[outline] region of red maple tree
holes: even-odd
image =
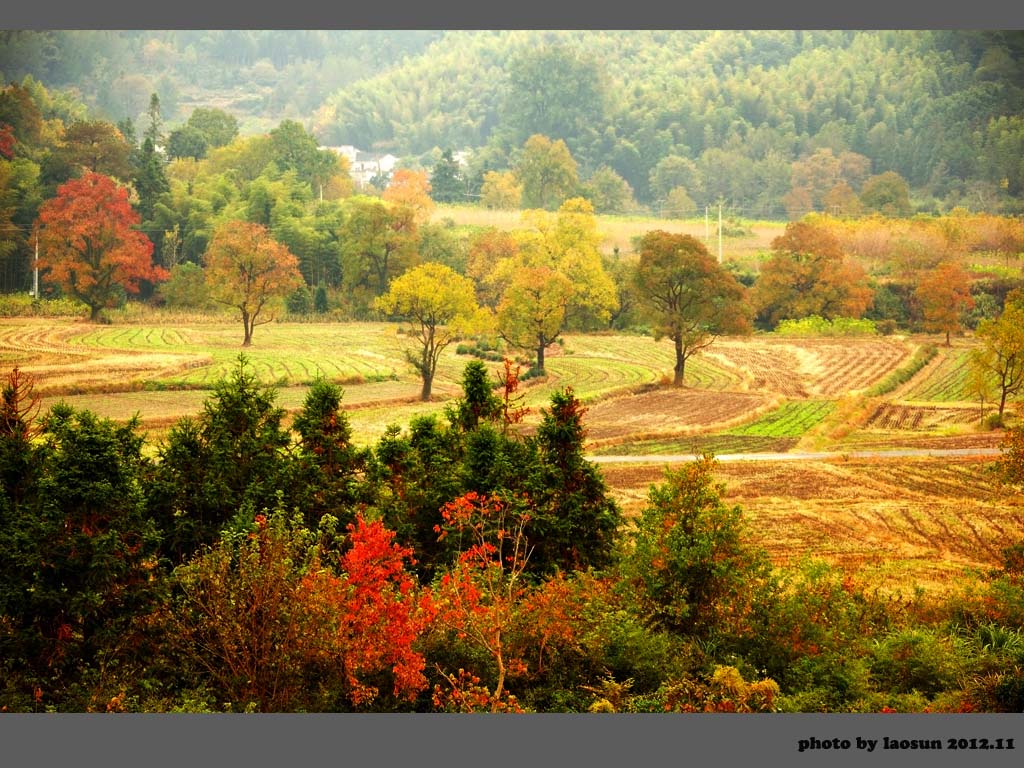
[[[496,679],[493,691],[480,688],[475,677],[467,683],[462,669],[458,677],[442,673],[452,689],[448,694],[435,686],[434,703],[438,709],[449,709],[457,699],[459,704],[451,711],[463,711],[473,697],[468,695],[469,689],[480,694],[478,705],[493,712],[516,711],[517,706],[505,687],[506,678],[523,674],[527,671],[521,648],[513,641],[521,604],[529,589],[522,576],[531,552],[524,531],[530,516],[516,505],[498,497],[489,497],[471,491],[444,505],[440,511],[444,523],[434,527],[441,539],[453,532],[467,539],[470,545],[459,554],[457,562],[442,576],[435,595],[437,602],[437,623],[488,656],[494,666]]]
[[[366,704],[374,700],[380,691],[366,679],[385,671],[390,672],[393,682],[393,696],[411,700],[428,684],[423,673],[425,658],[414,647],[425,628],[433,619],[433,609],[429,594],[419,590],[405,567],[407,561],[412,561],[412,550],[394,543],[395,534],[378,521],[368,522],[358,516],[356,522],[348,527],[352,547],[339,559],[343,575],[339,577],[326,568],[314,568],[304,579],[304,591],[310,600],[325,606],[336,622],[333,641],[327,645],[327,656],[342,668],[351,702],[356,705]]]
[[[36,224],[40,250],[39,264],[65,293],[81,300],[90,308],[90,319],[100,320],[102,310],[116,305],[124,293],[137,294],[143,281],[157,282],[167,278],[169,273],[152,262],[153,245],[145,235],[132,227],[139,225],[140,217],[131,207],[127,191],[108,177],[97,173],[88,173],[59,186],[57,196],[42,204]]]
[[[16,141],[14,136],[12,127],[8,124],[0,124],[0,155],[10,160],[13,156],[13,152]]]

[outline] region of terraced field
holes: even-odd
[[[943,403],[961,401],[969,402],[973,399],[967,388],[969,369],[968,363],[970,352],[969,348],[956,346],[949,348],[940,348],[937,357],[928,365],[903,388],[898,393],[901,400],[920,402],[939,402]]]
[[[586,418],[588,437],[593,441],[615,438],[677,434],[684,432],[706,431],[727,426],[771,405],[772,400],[766,395],[752,393],[683,389],[660,390],[606,399],[591,407]]]
[[[980,412],[976,405],[961,404],[945,406],[916,406],[897,403],[886,402],[878,405],[867,421],[866,428],[886,431],[897,430],[928,431],[956,424],[973,424],[979,421]]]
[[[776,438],[799,438],[827,417],[834,409],[834,402],[819,400],[787,402],[780,408],[750,424],[730,430],[728,434]]]
[[[674,362],[672,344],[647,337],[617,334],[569,335],[548,350],[546,379],[524,382],[525,404],[532,408],[528,423],[536,424],[554,389],[570,386],[587,407],[588,438],[594,451],[633,453],[753,452],[787,450],[824,420],[834,419],[835,402],[872,385],[903,364],[920,344],[898,338],[796,339],[757,335],[746,338],[722,338],[688,361],[684,388],[664,388]],[[238,364],[240,325],[234,322],[160,323],[157,316],[101,326],[69,320],[18,319],[0,321],[0,353],[5,365],[17,365],[35,377],[37,389],[51,404],[58,398],[116,419],[138,414],[146,427],[160,432],[182,415],[200,410],[207,391]],[[444,401],[459,396],[462,371],[470,359],[450,348],[442,355],[434,388],[434,403],[418,403],[419,380],[402,354],[409,344],[396,325],[383,323],[275,323],[257,328],[254,345],[244,351],[259,379],[279,387],[279,403],[292,411],[300,406],[307,386],[319,375],[342,384],[357,440],[372,443],[389,423],[405,424],[416,414],[442,411]],[[907,402],[909,395],[953,397],[957,389],[941,383],[953,379],[961,382],[967,346],[941,354],[847,434],[844,444],[883,442],[886,435],[934,438],[943,429],[973,430],[973,409],[958,401]]]
[[[646,337],[619,335],[569,335],[549,353],[547,379],[526,381],[523,392],[532,411],[527,429],[536,424],[554,389],[569,385],[585,403],[587,436],[596,454],[784,453],[811,438],[828,440],[832,450],[886,450],[896,447],[994,447],[1000,433],[979,430],[977,405],[963,399],[968,340],[942,351],[910,380],[882,398],[859,394],[905,363],[921,343],[896,338],[828,339],[726,338],[688,361],[685,388],[662,387],[674,363],[671,344]],[[999,549],[1024,531],[1024,504],[1005,500],[984,470],[984,460],[858,460],[724,463],[717,470],[730,496],[746,510],[752,534],[781,564],[811,555],[829,560],[888,589],[949,586],[965,569],[991,566]],[[104,416],[125,420],[138,414],[153,443],[182,415],[199,412],[212,384],[237,366],[240,333],[236,323],[166,324],[148,322],[101,326],[69,320],[0,320],[0,359],[33,374],[46,407],[60,398]],[[406,425],[414,415],[442,412],[446,401],[460,394],[459,381],[468,358],[448,349],[441,360],[432,403],[418,402],[419,380],[402,355],[406,342],[394,324],[321,324],[262,325],[246,354],[261,380],[278,386],[278,404],[292,412],[301,406],[309,383],[319,374],[343,384],[344,401],[357,443],[372,444],[389,424]],[[662,479],[662,465],[600,465],[614,493],[630,514],[641,508],[649,484]]]
[[[705,356],[744,373],[749,389],[772,391],[792,399],[837,397],[851,391],[865,389],[883,378],[913,353],[913,345],[895,338],[819,339],[780,339],[769,337],[758,337],[756,345],[741,339],[719,340]]]
[[[990,569],[999,563],[1000,549],[1019,540],[1024,529],[1024,500],[996,485],[987,470],[988,459],[966,458],[936,460],[904,458],[836,461],[722,463],[716,467],[716,477],[725,484],[728,501],[741,505],[748,523],[748,537],[765,548],[777,565],[790,564],[809,556],[826,560],[886,591],[910,596],[916,587],[939,592],[953,587],[968,569]],[[664,466],[652,464],[637,466],[603,466],[602,471],[630,515],[639,512],[649,487],[663,478]]]

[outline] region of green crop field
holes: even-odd
[[[822,422],[835,408],[834,401],[810,400],[808,401],[794,401],[786,403],[776,410],[749,424],[729,430],[727,434],[739,436],[751,436],[773,438],[799,438],[812,428]]]
[[[901,398],[908,401],[937,402],[974,401],[967,388],[969,376],[969,349],[954,347],[952,348],[940,348],[936,361],[924,368],[920,374],[913,379],[907,389],[901,393]]]

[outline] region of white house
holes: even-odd
[[[323,147],[348,159],[350,174],[357,187],[362,188],[368,186],[371,179],[377,176],[389,176],[396,166],[398,161],[397,157],[391,154],[384,154],[365,152],[351,145]]]

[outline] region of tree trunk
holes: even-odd
[[[244,334],[243,347],[247,347],[251,346],[251,342],[253,331],[253,322],[255,318],[251,318],[248,313],[243,311],[242,314],[244,329]]]
[[[90,322],[100,322],[102,319],[101,313],[102,311],[102,305],[95,305],[90,307]]]
[[[421,400],[425,402],[430,400],[432,391],[432,382],[434,374],[425,370],[421,371],[422,381]]]
[[[951,346],[950,339],[950,331],[947,329],[945,333],[945,344],[946,348]]]
[[[491,712],[497,712],[499,705],[501,696],[503,692],[503,686],[506,674],[506,669],[504,664],[499,638],[499,646],[495,656],[498,668],[498,673],[492,705]]]
[[[673,387],[683,387],[685,367],[685,358],[683,352],[682,338],[677,335],[674,340],[676,360],[674,370]]]
[[[544,370],[544,352],[546,345],[541,341],[539,341],[537,349],[537,369],[540,375],[544,375],[545,371]]]

